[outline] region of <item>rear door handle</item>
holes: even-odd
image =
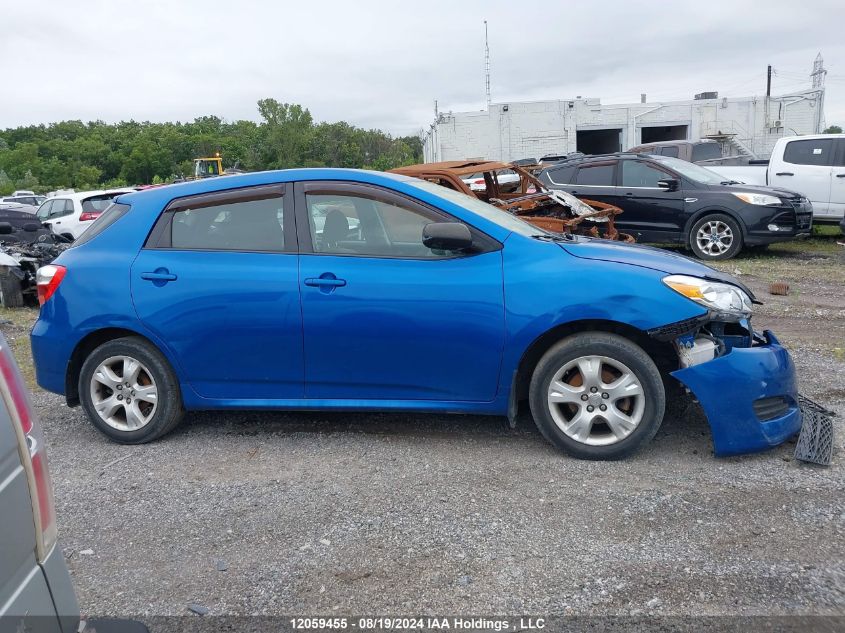
[[[342,287],[347,284],[346,280],[333,278],[306,278],[304,281],[305,285],[315,287]]]
[[[779,176],[792,176],[795,174],[792,172],[777,172],[776,175]]]
[[[845,173],[841,174],[837,174],[836,177],[839,178],[845,178]]]
[[[140,276],[143,280],[158,281],[173,281],[177,280],[177,275],[171,273],[165,270],[157,270],[153,272],[142,272]]]

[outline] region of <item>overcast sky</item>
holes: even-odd
[[[70,119],[186,121],[209,113],[233,119],[258,119],[256,100],[266,97],[307,106],[316,120],[341,120],[398,134],[414,133],[431,122],[435,98],[444,112],[484,108],[484,18],[489,22],[493,102],[597,96],[605,103],[637,102],[644,91],[651,101],[687,99],[697,92],[715,89],[722,96],[764,95],[766,64],[775,67],[773,94],[807,88],[814,57],[821,51],[827,68],[826,123],[845,125],[845,45],[842,0],[691,1],[666,3],[650,1],[420,1],[315,0],[291,2],[264,0],[0,0],[0,128]]]

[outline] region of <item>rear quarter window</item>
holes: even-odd
[[[79,238],[74,241],[73,246],[75,247],[90,241],[99,235],[127,213],[130,209],[130,205],[114,203],[110,205],[82,234]]]

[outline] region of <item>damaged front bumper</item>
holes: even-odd
[[[802,422],[794,364],[788,352],[779,342],[773,333],[767,330],[762,335],[752,334],[754,344],[747,346],[731,346],[727,352],[711,360],[677,370],[670,373],[690,390],[702,406],[711,428],[714,451],[717,456],[724,456],[761,451],[780,444],[799,432]]]

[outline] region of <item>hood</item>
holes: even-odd
[[[798,198],[803,197],[800,193],[787,189],[779,187],[758,185],[736,184],[731,185],[727,185],[731,189],[735,189],[739,193],[746,191],[750,193],[756,193],[774,195],[784,198]]]
[[[647,246],[598,239],[582,238],[575,242],[559,243],[562,248],[575,257],[644,267],[668,274],[680,274],[704,278],[734,285],[744,290],[755,303],[759,303],[750,289],[733,276],[710,267],[698,261],[682,255]]]

